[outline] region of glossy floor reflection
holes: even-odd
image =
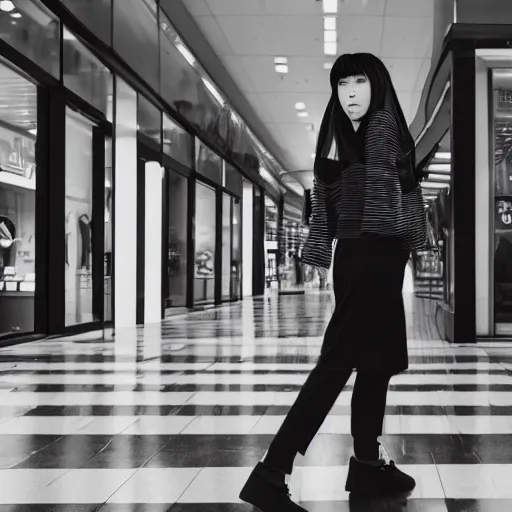
[[[329,293],[310,292],[302,296],[272,296],[168,319],[162,325],[113,333],[95,333],[16,346],[0,350],[0,511],[115,511],[238,512],[254,510],[238,500],[238,494],[252,467],[260,460],[318,357],[322,336],[333,306]],[[406,295],[411,369],[391,380],[382,442],[388,456],[418,480],[417,489],[408,497],[394,496],[376,500],[354,500],[343,490],[352,444],[350,421],[351,378],[304,458],[299,455],[290,483],[292,495],[310,512],[406,511],[411,512],[500,512],[512,509],[512,345],[501,343],[453,346],[440,340],[436,329],[434,305]]]

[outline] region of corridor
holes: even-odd
[[[260,460],[318,356],[322,335],[333,306],[329,292],[309,292],[305,295],[266,297],[168,319],[161,327],[118,333],[114,339],[102,340],[92,334],[15,346],[0,350],[0,511],[106,511],[238,512],[254,510],[238,501],[238,494],[252,467]],[[350,504],[344,488],[348,459],[352,453],[349,419],[352,377],[304,458],[298,454],[290,485],[293,498],[311,512],[378,511],[441,512],[504,512],[512,509],[512,347],[504,343],[456,347],[438,339],[432,305],[409,296],[406,301],[408,318],[410,369],[391,381],[382,443],[388,456],[416,479],[418,486],[406,502]]]

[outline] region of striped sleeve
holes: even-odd
[[[396,163],[400,152],[398,129],[391,113],[385,110],[380,110],[371,114],[365,140],[365,164],[366,170],[365,181],[364,208],[361,229],[361,233],[378,233],[392,236],[401,230],[401,191],[399,175]]]
[[[311,200],[312,204],[312,215],[310,225],[309,233],[304,246],[302,259],[304,263],[313,266],[327,269],[331,266],[332,252],[332,243],[334,236],[333,221],[332,214],[329,210],[328,199],[329,192],[327,186],[320,180],[315,177],[313,187]]]

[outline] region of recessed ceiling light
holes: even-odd
[[[305,126],[308,131],[314,131],[314,127],[313,123],[307,123]]]
[[[298,116],[301,117],[306,118],[304,117],[308,117],[308,113],[304,111],[300,112],[298,112]]]
[[[336,18],[334,17],[324,17],[324,30],[336,30]]]
[[[335,42],[325,42],[324,45],[324,53],[327,55],[336,55],[337,53],[337,43]]]
[[[15,6],[12,1],[8,0],[1,0],[0,3],[0,10],[6,12],[10,12],[15,9]]]
[[[323,0],[323,11],[326,13],[337,13],[338,9],[338,0]]]
[[[305,103],[301,102],[298,102],[295,104],[295,108],[298,110],[305,110],[306,107]]]
[[[11,14],[11,17],[14,18],[18,19],[22,17],[22,14],[18,12],[16,12]]]
[[[288,65],[282,64],[278,64],[274,66],[277,73],[281,73],[284,74],[288,73],[289,70]]]
[[[332,30],[328,30],[324,31],[324,42],[329,43],[335,43],[337,40],[337,32]]]
[[[331,70],[334,64],[333,62],[325,62],[323,67],[324,67],[325,70]]]
[[[275,59],[274,57],[274,62],[276,65],[281,64],[288,64],[288,59],[285,57],[276,57]]]

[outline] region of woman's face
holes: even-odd
[[[362,119],[368,111],[371,100],[371,85],[369,79],[364,75],[357,75],[340,79],[338,83],[338,97],[342,108],[351,121],[358,121]]]

